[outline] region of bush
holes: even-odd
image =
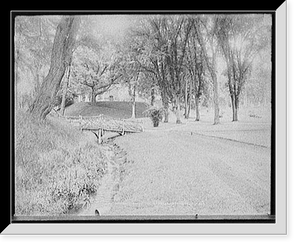
[[[86,140],[83,143],[84,136],[77,130],[61,123],[49,120],[42,123],[37,122],[25,113],[19,112],[16,117],[15,134],[15,214],[24,216],[49,215],[59,215],[66,214],[79,209],[88,204],[91,197],[95,194],[100,183],[101,178],[107,170],[107,161],[99,146]]]
[[[163,109],[165,108],[158,108],[152,107],[143,112],[145,116],[150,117],[151,121],[152,120],[154,127],[157,127],[158,126],[160,121],[162,121],[163,115],[165,110]]]

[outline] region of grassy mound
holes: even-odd
[[[90,197],[95,194],[102,177],[106,171],[106,157],[99,146],[89,140],[79,131],[57,120],[49,118],[43,123],[38,122],[26,113],[18,112],[15,119],[15,216],[61,215],[67,214],[78,209],[89,203]]]
[[[131,118],[132,114],[132,106],[130,102],[114,101],[103,101],[94,103],[84,102],[76,103],[66,108],[65,114],[69,116],[79,116],[77,115],[86,116],[96,116],[101,114],[115,118],[119,118],[124,119]],[[147,104],[140,102],[136,102],[136,117],[139,118],[144,117],[142,113],[147,109]]]

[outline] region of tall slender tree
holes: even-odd
[[[195,39],[191,39],[190,42],[189,47],[189,51],[187,57],[187,64],[188,70],[190,77],[191,85],[193,89],[190,93],[190,95],[194,94],[195,102],[195,112],[196,114],[195,121],[199,121],[200,119],[200,98],[203,93],[205,85],[204,75],[205,73],[205,63],[203,53],[203,51],[201,47],[196,45],[196,43]]]
[[[214,113],[214,120],[213,124],[220,124],[219,111],[219,86],[217,78],[217,63],[216,58],[217,60],[218,45],[216,35],[216,21],[217,15],[209,15],[207,16],[199,16],[194,23],[194,26],[196,31],[196,38],[198,42],[202,49],[205,62],[207,68],[211,77],[213,85],[213,91]]]
[[[241,93],[247,80],[250,76],[253,62],[256,56],[261,50],[267,46],[270,40],[270,25],[266,22],[264,22],[264,15],[229,15],[231,16],[222,15],[216,18],[216,36],[227,66],[226,70],[227,74],[228,86],[233,114],[232,121],[238,121],[238,111]]]

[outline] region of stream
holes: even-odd
[[[82,216],[104,215],[110,211],[115,197],[119,190],[121,180],[125,171],[124,166],[127,162],[126,153],[120,147],[115,144],[113,140],[109,140],[102,145],[103,150],[105,151],[105,155],[107,158],[108,163],[107,164],[107,173],[102,177],[100,186],[97,191],[96,196],[92,198],[90,204],[79,212],[77,215]]]

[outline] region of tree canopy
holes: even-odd
[[[219,123],[220,94],[229,99],[233,110],[233,121],[238,120],[237,113],[240,103],[270,102],[271,66],[271,16],[264,14],[169,14],[165,15],[71,16],[18,16],[15,21],[15,82],[17,86],[17,99],[20,107],[24,106],[24,99],[30,99],[31,112],[35,112],[37,104],[48,102],[41,115],[46,116],[53,106],[52,102],[56,95],[76,95],[84,93],[91,95],[92,101],[96,101],[96,96],[104,93],[118,84],[127,87],[130,97],[141,95],[153,106],[155,99],[160,100],[165,110],[164,122],[168,122],[168,111],[173,110],[177,118],[176,122],[181,123],[181,107],[185,108],[185,117],[188,118],[191,108],[196,108],[196,120],[200,120],[199,109],[203,106],[214,106],[214,124]],[[48,96],[42,89],[48,84],[53,85]]]

